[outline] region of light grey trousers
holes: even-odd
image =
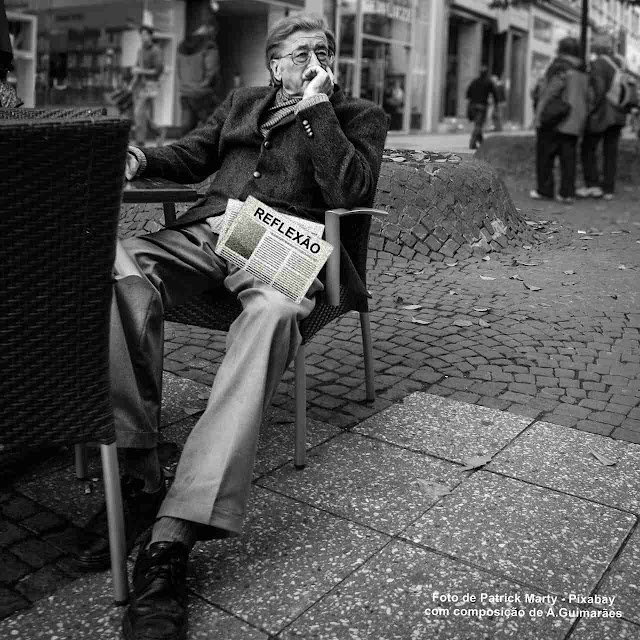
[[[161,401],[163,346],[163,311],[188,300],[194,295],[223,286],[237,295],[243,309],[227,334],[226,353],[217,372],[206,409],[187,439],[177,470],[175,479],[158,515],[180,518],[199,524],[199,538],[217,537],[219,528],[233,534],[240,533],[250,487],[260,425],[265,411],[285,370],[293,359],[301,342],[299,323],[315,308],[314,294],[323,287],[317,279],[300,305],[245,272],[229,264],[214,253],[217,238],[205,221],[180,229],[167,229],[142,237],[128,239],[119,244],[116,259],[111,345],[112,392],[119,447],[149,448],[157,445]]]

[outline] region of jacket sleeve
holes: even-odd
[[[231,93],[223,103],[219,106],[211,117],[203,127],[196,128],[193,132],[172,144],[163,147],[142,149],[148,162],[144,172],[144,176],[155,177],[161,177],[178,183],[189,184],[200,182],[216,171],[220,167],[219,144],[221,131],[232,105],[233,93]]]
[[[346,207],[365,206],[373,201],[381,164],[387,130],[386,113],[375,104],[364,101],[356,101],[340,123],[332,105],[329,101],[322,101],[297,112],[295,126],[299,127],[308,147],[313,165],[315,179],[321,190],[325,203],[330,207]]]

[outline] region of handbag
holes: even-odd
[[[557,126],[568,117],[571,111],[571,105],[560,97],[551,97],[544,105],[540,114],[540,127],[546,129],[551,129]]]

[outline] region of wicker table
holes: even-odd
[[[191,187],[179,184],[160,178],[139,178],[125,184],[122,201],[124,203],[163,203],[165,222],[167,226],[173,224],[176,218],[175,209],[175,202],[194,202],[201,196]]]

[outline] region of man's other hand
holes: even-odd
[[[140,163],[138,159],[135,154],[131,152],[132,147],[130,146],[127,151],[125,173],[125,178],[130,181],[134,179],[140,167]]]
[[[314,95],[325,94],[329,97],[332,95],[334,86],[334,77],[330,68],[324,68],[319,65],[313,65],[306,69],[302,77],[304,90],[303,99]]]

